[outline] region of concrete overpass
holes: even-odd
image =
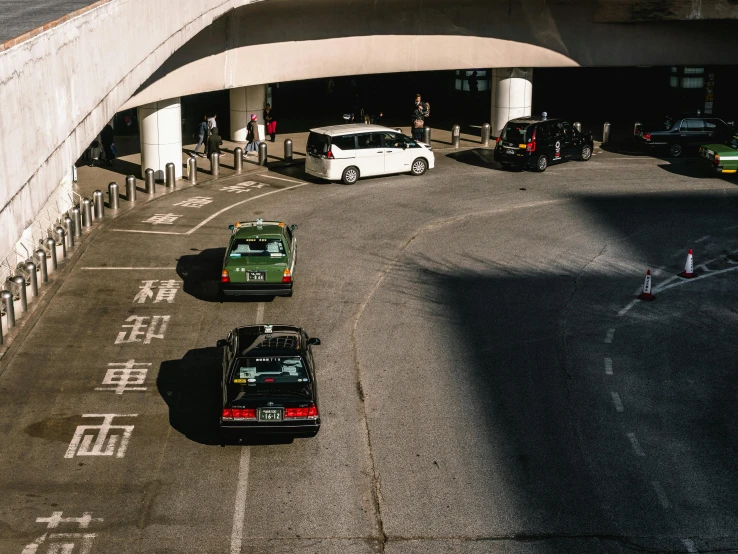
[[[114,114],[122,108],[140,106],[142,117],[142,156],[158,168],[171,159],[181,175],[181,138],[178,96],[214,90],[232,89],[236,139],[245,114],[263,104],[264,83],[343,75],[473,67],[524,68],[511,74],[497,72],[492,101],[500,109],[530,109],[530,68],[549,66],[617,66],[715,63],[717,53],[737,51],[738,41],[730,21],[710,19],[736,18],[735,9],[727,0],[702,1],[674,0],[639,2],[632,0],[531,0],[490,2],[482,0],[181,0],[102,0],[0,46],[0,130],[4,139],[0,146],[0,258],[4,265],[0,277],[27,255],[56,218],[71,206],[71,166]],[[500,99],[506,94],[518,97],[519,107]]]

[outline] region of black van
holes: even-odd
[[[591,158],[593,150],[593,141],[591,132],[581,133],[569,122],[559,119],[548,119],[540,117],[523,117],[511,120],[504,127],[494,149],[494,159],[504,167],[530,168],[540,172],[545,171],[549,164],[563,160],[574,159],[586,161]]]

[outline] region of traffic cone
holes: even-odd
[[[639,300],[646,301],[651,301],[655,300],[655,296],[652,293],[652,285],[651,274],[650,269],[648,269],[646,275],[642,293],[638,297]]]
[[[694,272],[693,255],[693,250],[689,249],[684,271],[678,274],[684,278],[693,278],[696,276]]]

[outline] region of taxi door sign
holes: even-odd
[[[555,159],[560,159],[561,155],[560,150],[561,144],[559,140],[557,140],[555,144]]]

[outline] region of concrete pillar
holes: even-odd
[[[258,117],[259,140],[263,141],[265,137],[265,125],[263,119],[263,112],[266,103],[267,89],[267,85],[255,85],[252,86],[230,89],[230,118],[231,140],[235,142],[246,142],[247,130],[247,126],[252,113]]]
[[[141,177],[145,179],[145,169],[152,168],[157,180],[164,180],[166,163],[172,162],[175,166],[175,174],[177,179],[182,178],[183,169],[182,154],[182,130],[180,97],[156,102],[138,107],[138,115],[140,130],[141,162]]]
[[[492,97],[491,110],[491,129],[494,136],[499,136],[504,125],[511,119],[531,115],[532,97],[532,68],[498,68],[492,70],[491,93]]]

